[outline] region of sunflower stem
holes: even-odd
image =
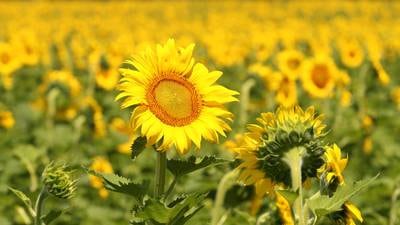
[[[286,154],[284,159],[289,166],[290,167],[292,186],[293,191],[299,192],[298,193],[298,197],[294,203],[294,209],[298,222],[299,225],[305,225],[307,224],[305,220],[306,216],[303,208],[303,201],[302,178],[301,170],[302,164],[302,160],[305,149],[301,147],[296,147],[292,149]]]
[[[254,79],[247,79],[243,84],[241,88],[240,95],[240,126],[243,127],[244,127],[247,121],[248,117],[247,112],[250,99],[250,91],[251,89],[256,83]]]
[[[35,225],[42,225],[42,223],[41,219],[44,206],[45,199],[47,198],[47,192],[45,187],[44,186],[38,196],[37,200],[35,204],[35,214],[36,212],[35,221]]]
[[[154,194],[156,198],[160,198],[164,193],[165,182],[166,174],[166,161],[167,163],[166,152],[164,151],[157,151],[156,171],[155,172],[155,179]]]

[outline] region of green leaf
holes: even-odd
[[[296,199],[297,199],[299,195],[298,191],[294,192],[296,191],[286,190],[277,190],[277,192],[283,196],[289,203],[291,205],[293,204]]]
[[[313,199],[309,199],[307,203],[309,207],[313,212],[313,213],[319,217],[329,214],[336,211],[340,211],[343,204],[347,201],[353,196],[372,183],[379,175],[379,174],[374,177],[350,184],[347,184],[343,186],[340,186],[332,197],[325,195],[321,195]]]
[[[20,200],[22,200],[25,205],[28,209],[32,216],[34,213],[34,211],[32,207],[32,203],[30,198],[26,196],[23,192],[13,188],[9,187],[7,188],[14,193]]]
[[[52,209],[49,213],[41,217],[41,218],[44,223],[44,224],[48,225],[49,224],[61,215],[64,211],[65,210],[58,210]]]
[[[179,197],[170,203],[166,204],[160,200],[151,198],[145,201],[143,206],[139,206],[133,209],[133,221],[130,222],[133,224],[141,224],[145,221],[150,221],[154,224],[182,225],[183,225],[199,211],[203,207],[201,204],[206,196],[207,194],[192,193],[192,194]]]
[[[215,158],[214,156],[206,156],[203,158],[198,159],[194,156],[190,156],[187,160],[182,160],[172,159],[168,160],[167,165],[168,170],[175,176],[178,177],[191,173],[197,170],[205,168],[209,166],[214,165],[220,164],[229,162],[227,160]]]
[[[131,158],[132,160],[136,159],[137,156],[142,153],[146,146],[147,142],[146,137],[139,137],[135,139],[131,146]]]
[[[134,182],[127,178],[112,173],[108,174],[104,173],[96,172],[92,170],[88,170],[88,173],[95,176],[99,177],[103,179],[103,183],[106,189],[115,192],[129,195],[133,197],[138,201],[142,201],[144,196],[147,194],[147,190],[149,189],[149,182],[147,181],[141,182],[143,183],[138,183]]]

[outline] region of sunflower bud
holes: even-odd
[[[63,199],[68,199],[72,197],[76,189],[76,182],[78,181],[73,179],[72,176],[73,171],[69,170],[66,165],[57,165],[50,163],[43,172],[42,176],[42,180],[48,193],[56,197]]]

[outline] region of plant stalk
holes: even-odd
[[[301,170],[302,164],[302,158],[305,151],[305,149],[301,147],[296,147],[292,149],[285,155],[285,160],[289,166],[290,168],[291,173],[292,187],[293,191],[298,191],[299,195],[294,204],[294,210],[296,215],[298,219],[298,224],[301,225],[306,225],[307,223],[305,220],[305,213],[303,207],[303,201],[302,178]]]
[[[45,188],[44,186],[39,194],[35,204],[35,210],[36,214],[35,221],[35,225],[42,225],[42,223],[41,218],[44,206],[45,199],[47,198],[47,192]]]
[[[156,167],[155,176],[154,195],[156,198],[160,198],[164,193],[165,182],[166,174],[166,162],[167,164],[166,152],[162,151],[157,151],[157,156]]]

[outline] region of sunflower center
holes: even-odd
[[[10,60],[11,59],[9,55],[5,53],[4,53],[2,54],[1,55],[0,60],[3,64],[7,64]]]
[[[328,69],[325,65],[317,65],[313,68],[312,73],[312,80],[317,87],[320,88],[324,88],[327,84],[329,82],[330,76]]]
[[[293,70],[297,69],[299,67],[300,63],[301,62],[297,59],[294,58],[290,59],[288,61],[288,67]]]
[[[160,77],[153,82],[147,95],[150,110],[154,113],[156,117],[166,124],[173,126],[184,126],[190,123],[199,116],[201,105],[201,100],[194,86],[184,78],[177,76],[169,76],[167,77]]]

